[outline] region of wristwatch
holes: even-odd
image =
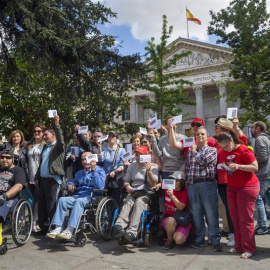
[[[245,167],[244,165],[241,165],[241,169],[242,171],[246,168]]]

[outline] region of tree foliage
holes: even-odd
[[[0,109],[2,117],[0,122],[2,130],[7,133],[16,127],[26,132],[31,130],[33,123],[37,121],[50,124],[47,115],[47,109],[57,109],[60,116],[66,139],[75,123],[88,124],[91,128],[109,126],[113,121],[114,117],[121,113],[121,109],[126,108],[129,101],[127,91],[136,78],[145,73],[138,54],[127,56],[121,56],[116,46],[114,37],[100,33],[98,26],[108,22],[110,18],[117,17],[115,13],[101,4],[86,0],[3,0],[0,4],[0,87],[1,102]]]
[[[168,40],[171,36],[173,30],[172,26],[167,27],[167,17],[163,14],[163,21],[162,32],[159,44],[155,44],[155,39],[152,37],[145,49],[149,58],[146,59],[146,66],[148,74],[148,79],[143,83],[138,86],[142,89],[146,89],[154,95],[154,99],[152,99],[150,95],[139,102],[146,108],[158,113],[159,118],[163,119],[170,115],[176,115],[183,111],[179,107],[180,104],[187,104],[194,105],[193,102],[186,100],[187,95],[183,89],[184,85],[190,85],[191,83],[181,78],[187,74],[186,72],[174,72],[170,73],[170,68],[174,67],[178,61],[190,54],[190,52],[186,51],[179,53],[174,53],[176,49],[175,41],[168,45]],[[164,59],[172,54],[168,61]]]
[[[245,113],[240,116],[243,124],[250,120],[251,122],[259,120],[265,121],[265,117],[270,114],[270,86],[269,82],[270,78],[269,74],[270,70],[270,27],[269,15],[266,8],[266,0],[233,0],[227,8],[217,13],[210,11],[212,19],[207,33],[217,35],[219,38],[216,43],[227,44],[232,48],[236,58],[230,63],[231,75],[237,82],[229,83],[229,100],[234,101],[240,98],[241,108],[245,109]]]

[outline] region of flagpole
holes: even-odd
[[[187,6],[186,8],[186,14],[187,28],[187,36],[189,40],[189,30],[188,25],[187,12]]]

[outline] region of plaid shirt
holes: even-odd
[[[214,179],[216,175],[217,152],[216,148],[208,146],[208,144],[205,145],[197,148],[197,151],[191,152],[193,151],[189,150],[186,161],[186,175],[188,183],[189,184],[193,184],[193,179],[198,179],[200,178],[205,179],[207,178]]]

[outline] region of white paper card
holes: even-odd
[[[172,125],[177,124],[182,122],[182,115],[177,115],[179,116],[175,116],[173,121],[171,123]]]
[[[128,152],[126,153],[122,156],[122,159],[125,161],[127,161],[133,158],[132,154],[129,152]]]
[[[79,157],[79,148],[77,147],[71,147],[71,154],[76,157]]]
[[[155,128],[158,129],[162,128],[161,127],[161,119],[157,119]]]
[[[149,117],[149,119],[150,121],[155,120],[157,120],[157,113],[155,113]]]
[[[140,127],[140,131],[138,131],[142,134],[147,135],[147,129],[145,128]]]
[[[173,189],[174,191],[176,182],[174,179],[163,179],[162,184],[162,189]]]
[[[97,154],[93,154],[91,155],[90,155],[86,157],[88,165],[92,160],[98,161],[98,157]]]
[[[183,141],[183,146],[186,147],[190,147],[195,144],[195,138],[193,137],[189,137],[191,138],[185,138]]]
[[[144,189],[144,184],[140,186],[139,186],[135,188],[136,187],[133,187],[133,191],[142,190]]]
[[[220,164],[217,165],[217,169],[221,169],[229,171],[234,171],[232,170],[225,164],[220,163]]]
[[[151,155],[140,155],[140,163],[150,162],[151,164]]]
[[[88,132],[88,126],[81,126],[78,131],[78,134],[83,134]]]
[[[227,111],[227,119],[234,119],[232,118],[237,117],[238,108],[228,108]]]
[[[100,142],[104,141],[108,139],[109,135],[107,135],[100,137],[98,140],[98,142]]]
[[[150,121],[149,124],[149,128],[155,128],[156,127],[157,119],[154,119]]]
[[[132,144],[126,144],[126,152],[128,152],[132,153]]]
[[[54,118],[57,114],[57,110],[48,110],[48,117],[50,118]]]

